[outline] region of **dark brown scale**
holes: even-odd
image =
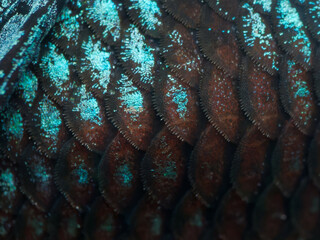
[[[9,158],[7,159],[13,162],[17,162],[20,160],[23,151],[26,147],[30,141],[29,136],[27,129],[27,125],[25,120],[26,118],[21,109],[24,109],[20,105],[16,103],[16,99],[12,99],[8,105],[4,110],[5,111],[0,112],[0,143],[1,141],[0,150]]]
[[[141,193],[142,185],[139,178],[140,162],[143,156],[142,152],[138,151],[119,133],[117,135],[109,145],[99,164],[99,188],[102,195],[108,203],[115,211],[123,213],[127,211],[129,207],[132,207],[136,202]]]
[[[24,152],[23,157],[19,163],[19,177],[21,184],[21,190],[28,198],[30,202],[43,212],[47,212],[51,208],[56,197],[58,192],[54,183],[54,161],[38,153],[35,146],[29,145]]]
[[[167,219],[166,216],[166,212],[156,203],[150,200],[148,196],[144,196],[139,202],[136,207],[132,215],[130,223],[131,238],[124,238],[127,239],[134,239],[147,240],[151,239],[158,240],[163,239],[165,231],[165,227]]]
[[[94,239],[103,239],[108,240],[114,239],[121,229],[120,227],[121,225],[119,217],[104,201],[103,197],[97,197],[93,204],[92,204],[91,208],[86,216],[84,225],[85,235],[87,240]]]
[[[315,235],[316,231],[318,231],[318,227],[320,216],[320,192],[313,184],[309,179],[304,179],[300,184],[300,185],[292,199],[291,206],[291,212],[293,225],[298,229],[300,235],[306,239],[308,239]]]
[[[15,239],[23,240],[36,239],[38,240],[47,239],[48,235],[48,219],[47,214],[39,210],[29,202],[27,201],[26,201],[21,208],[17,217],[16,227],[15,232]]]
[[[98,156],[90,151],[73,138],[65,144],[62,150],[59,158],[55,167],[55,181],[60,192],[64,195],[67,200],[72,206],[78,210],[82,210],[89,202],[92,198],[96,190],[96,186],[94,181],[95,167],[95,163],[98,159]]]
[[[151,197],[157,201],[163,206],[167,208],[172,208],[183,192],[184,182],[186,178],[187,168],[187,151],[188,151],[186,143],[180,141],[177,137],[170,133],[168,129],[165,126],[152,141],[143,159],[141,167],[142,167],[142,174],[144,186],[145,189]]]
[[[152,107],[152,97],[151,93],[139,88],[133,83],[132,79],[120,71],[119,67],[115,72],[115,76],[109,86],[109,94],[106,100],[106,107],[108,116],[112,122],[131,144],[138,149],[146,150],[155,134],[158,129],[159,122],[156,118],[155,110]]]
[[[277,44],[272,34],[271,28],[266,18],[254,10],[252,6],[247,3],[243,3],[240,7],[240,15],[237,22],[238,30],[238,35],[242,45],[245,51],[253,60],[256,63],[260,66],[265,70],[272,75],[275,75],[279,69],[280,59],[280,52],[278,49]]]
[[[236,154],[232,164],[231,177],[232,182],[234,187],[243,200],[250,202],[258,195],[262,185],[268,151],[269,150],[270,140],[261,133],[255,126],[251,126],[241,140],[240,144],[238,146]]]
[[[43,42],[38,62],[34,67],[37,78],[38,78],[42,88],[46,93],[60,105],[64,104],[69,101],[72,97],[73,92],[74,92],[80,83],[73,64],[63,53],[56,45],[51,42]]]
[[[253,216],[252,220],[253,228],[258,234],[262,239],[274,239],[281,233],[284,228],[286,223],[287,217],[285,209],[285,199],[281,192],[274,184],[270,184],[259,197],[257,201],[254,209]]]
[[[83,25],[83,20],[80,13],[79,9],[72,8],[72,5],[69,1],[63,8],[61,13],[51,31],[49,35],[52,41],[58,45],[67,55],[72,56],[78,51],[80,42],[83,37],[92,33],[88,29],[88,27]]]
[[[275,34],[276,39],[278,40],[278,44],[284,49],[286,53],[290,55],[300,64],[307,70],[311,70],[313,65],[314,47],[314,43],[310,37],[305,25],[303,23],[295,6],[291,4],[289,0],[278,0],[273,8],[273,26]]]
[[[313,81],[311,73],[306,71],[302,66],[298,64],[290,57],[284,58],[280,73],[281,73],[280,86],[280,95],[284,108],[289,114],[292,118],[295,124],[303,133],[308,135],[312,135],[314,131],[319,118],[319,109],[314,95],[313,88]]]
[[[125,21],[126,17],[124,8],[122,2],[115,0],[107,1],[109,0],[96,1],[98,0],[88,0],[80,1],[78,0],[77,4],[79,7],[85,20],[93,30],[96,36],[103,40],[108,44],[112,46],[119,45],[123,32],[123,25]]]
[[[69,139],[70,135],[68,131],[63,118],[62,117],[62,109],[45,94],[41,91],[38,91],[38,94],[35,99],[31,111],[27,114],[26,119],[28,129],[31,137],[36,144],[40,152],[45,154],[48,158],[57,158],[60,151],[64,143]]]
[[[64,114],[66,119],[66,123],[75,137],[84,145],[90,150],[94,151],[101,154],[116,134],[116,130],[113,126],[108,120],[106,116],[103,100],[94,97],[92,93],[88,89],[85,85],[81,85],[73,94],[73,97],[65,104],[64,109]]]
[[[144,31],[148,35],[154,38],[159,38],[164,32],[165,25],[163,21],[164,15],[164,11],[161,7],[160,1],[152,0],[147,1],[149,2],[145,2],[138,0],[123,0],[124,4],[126,8],[128,14],[132,21]]]
[[[230,189],[225,195],[222,199],[220,204],[216,212],[214,220],[214,229],[215,235],[217,240],[227,240],[231,239],[235,240],[239,240],[243,239],[244,233],[248,222],[247,217],[247,205],[236,192],[234,189]]]
[[[20,207],[23,199],[23,196],[19,189],[20,189],[20,182],[18,176],[18,170],[16,165],[8,159],[1,154],[0,157],[0,211],[2,216],[8,215],[9,216],[16,214]]]
[[[216,0],[206,0],[206,1],[210,7],[214,9],[218,14],[224,18],[229,21],[233,21],[237,18],[238,14],[239,0]]]
[[[279,94],[278,91],[278,78],[271,75],[265,72],[246,56],[242,62],[243,71],[240,83],[240,94],[241,107],[249,118],[259,129],[263,134],[272,139],[276,139],[280,133],[284,120],[284,113],[282,112]]]
[[[208,62],[204,65],[205,71],[200,86],[200,93],[201,103],[208,119],[213,126],[229,141],[237,143],[245,131],[245,117],[241,110],[238,98],[236,80],[224,74],[224,72]]]
[[[320,151],[319,153],[320,147],[320,125],[318,125],[316,132],[315,131],[314,136],[310,145],[308,156],[308,162],[307,160],[308,165],[309,175],[312,180],[317,187],[320,188]]]
[[[302,133],[296,128],[291,120],[286,123],[280,135],[272,156],[272,170],[275,184],[277,185],[284,195],[288,197],[294,192],[305,169],[305,163],[308,144],[307,146],[308,139],[307,136]]]
[[[201,13],[202,16],[200,26],[198,32],[198,38],[200,47],[206,57],[213,63],[224,71],[227,75],[231,75],[233,78],[237,78],[239,74],[240,64],[240,53],[239,48],[236,37],[236,26],[233,24],[225,20],[213,11],[207,6],[203,6]]]
[[[208,126],[201,135],[199,140],[196,145],[190,158],[190,162],[188,172],[193,191],[206,205],[213,206],[214,203],[226,186],[225,186],[228,181],[228,177],[230,164],[230,146],[222,136],[212,126]]]
[[[177,205],[175,209],[171,220],[171,224],[173,232],[175,239],[201,239],[207,226],[208,222],[206,218],[206,208],[204,204],[197,198],[196,198],[191,190],[189,190],[180,201]]]
[[[184,24],[186,27],[190,28],[194,28],[198,27],[200,21],[201,13],[201,5],[200,1],[186,0],[163,0],[164,9],[177,20]]]
[[[178,136],[178,138],[192,145],[194,145],[202,129],[203,121],[201,118],[200,102],[196,90],[192,88],[186,83],[182,81],[175,75],[164,69],[161,74],[160,81],[156,84],[155,89],[154,98],[155,106],[160,116],[165,122],[171,132]]]
[[[115,71],[117,62],[116,57],[114,51],[100,40],[93,35],[87,35],[78,45],[79,47],[76,53],[77,72],[83,83],[85,83],[94,94],[98,97],[102,99],[105,97],[108,92],[110,80],[115,76]]]
[[[57,239],[62,240],[75,240],[80,239],[83,225],[83,219],[79,212],[76,209],[72,208],[70,204],[62,197],[59,197],[56,201],[53,207],[50,212],[49,225],[50,226],[49,230],[50,240],[53,240]]]
[[[171,17],[166,19],[167,28],[166,30],[167,34],[163,38],[160,43],[162,50],[162,54],[165,58],[165,62],[173,72],[184,81],[190,85],[190,86],[197,87],[199,84],[200,79],[202,70],[201,66],[203,58],[200,53],[200,50],[196,43],[195,37],[195,33],[186,28],[185,26],[175,21]]]

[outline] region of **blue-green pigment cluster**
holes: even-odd
[[[172,101],[177,105],[177,109],[176,111],[179,115],[180,118],[185,119],[185,117],[187,113],[187,106],[188,102],[187,89],[177,82],[176,79],[169,74],[168,75],[168,79],[170,82],[170,84],[171,86],[166,95],[167,97],[172,98]]]
[[[89,182],[89,175],[86,164],[82,162],[78,165],[76,167],[72,172],[72,174],[76,176],[78,180],[78,183],[83,184],[81,185],[88,184]]]
[[[132,5],[127,8],[130,10],[132,9],[137,11],[140,13],[139,16],[140,22],[142,26],[143,27],[148,30],[156,30],[157,28],[158,27],[162,25],[161,18],[162,15],[159,7],[157,3],[157,1],[149,0],[130,0],[131,4]]]
[[[262,7],[263,11],[268,13],[271,12],[272,0],[253,0],[253,4],[256,5],[260,5]]]
[[[93,97],[92,93],[86,90],[86,86],[85,85],[81,85],[79,89],[78,95],[80,98],[78,103],[73,107],[72,111],[77,112],[79,112],[81,117],[84,121],[88,121],[94,123],[98,125],[102,125],[102,119],[100,115],[100,109],[97,100]]]
[[[1,121],[2,129],[6,134],[8,142],[9,141],[14,140],[16,144],[21,141],[24,133],[23,119],[21,114],[19,110],[12,108],[11,108],[6,111],[2,113],[1,114]]]
[[[13,197],[15,194],[17,189],[16,187],[16,183],[14,178],[14,174],[9,170],[11,169],[7,169],[1,173],[0,176],[0,188],[1,196],[3,196],[9,198]]]
[[[120,183],[123,187],[131,187],[131,183],[133,179],[133,176],[128,165],[126,164],[122,164],[124,165],[121,165],[117,168],[115,176],[116,176],[116,178]]]
[[[29,107],[32,107],[33,102],[35,98],[38,88],[38,80],[36,76],[32,73],[30,69],[27,69],[22,76],[19,82],[18,87],[22,92],[22,98]]]
[[[142,83],[149,84],[153,85],[154,78],[153,74],[155,63],[154,55],[155,49],[150,46],[146,43],[144,35],[140,33],[139,29],[135,26],[132,23],[126,31],[127,37],[123,41],[121,48],[121,52],[120,54],[122,61],[128,64],[132,61],[134,65],[131,69],[127,69],[135,75],[139,75],[139,79]]]

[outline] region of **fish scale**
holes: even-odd
[[[204,0],[57,0],[53,1],[25,0],[7,1],[0,4],[0,239],[196,239],[234,240],[239,239],[320,239],[320,232],[316,227],[320,222],[320,126],[319,122],[320,72],[318,65],[320,61],[319,32],[320,13],[319,0]]]

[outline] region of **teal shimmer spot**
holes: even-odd
[[[154,55],[153,55],[155,50],[150,46],[146,44],[144,35],[139,32],[138,28],[131,24],[125,32],[131,34],[126,38],[124,40],[124,45],[120,46],[122,50],[120,54],[121,57],[124,62],[133,61],[136,65],[134,69],[129,69],[135,74],[139,74],[141,82],[149,84],[153,84],[153,69],[155,64]]]
[[[33,167],[34,171],[35,181],[38,182],[45,183],[49,181],[51,179],[51,175],[49,174],[48,173],[46,167],[40,164],[37,165]]]
[[[131,114],[133,119],[133,120],[137,120],[138,117],[140,113],[144,110],[143,105],[143,97],[139,89],[133,85],[133,84],[132,80],[127,77],[126,75],[122,74],[120,79],[119,82],[119,88],[118,88],[121,94],[120,98],[121,102],[122,100],[121,107],[125,109],[123,110],[127,113]]]
[[[74,41],[78,41],[79,35],[81,30],[80,25],[78,20],[78,16],[72,14],[72,10],[66,6],[65,6],[62,11],[59,17],[58,21],[61,26],[61,33],[57,34],[55,31],[54,34],[57,38],[66,37],[70,42],[70,40]]]
[[[253,4],[255,5],[259,5],[262,6],[263,10],[266,12],[270,12],[271,10],[272,0],[253,0]]]
[[[243,27],[252,29],[252,31],[249,31],[245,30],[242,32],[247,46],[254,48],[256,45],[256,41],[258,41],[258,43],[264,53],[264,54],[267,58],[272,60],[272,68],[276,70],[279,70],[277,66],[278,66],[278,62],[276,60],[278,56],[276,52],[272,52],[266,51],[266,47],[270,46],[273,41],[273,37],[270,32],[268,34],[265,32],[266,28],[266,26],[261,17],[259,13],[254,12],[254,10],[248,3],[244,3],[241,7],[249,11],[249,15],[246,15],[242,16],[243,21],[244,23]]]
[[[315,214],[319,212],[320,200],[318,197],[314,197],[312,200],[312,203],[310,207],[310,213]]]
[[[73,174],[75,174],[78,178],[78,182],[81,184],[88,184],[89,182],[89,174],[86,168],[86,165],[83,163],[81,163],[78,167],[73,170]]]
[[[39,217],[35,216],[31,218],[31,222],[29,218],[30,224],[35,231],[36,236],[41,236],[44,232],[44,226],[43,219]]]
[[[121,29],[120,22],[120,18],[118,12],[118,8],[122,7],[120,3],[118,7],[117,6],[112,0],[95,0],[92,6],[87,7],[86,11],[87,10],[89,18],[93,20],[93,22],[97,23],[102,27],[104,28],[103,35],[105,38],[109,35],[113,36],[113,41],[117,41],[120,37]]]
[[[288,44],[294,43],[295,45],[299,50],[305,57],[306,58],[305,62],[310,62],[311,56],[311,43],[309,39],[304,30],[304,25],[299,16],[298,12],[295,7],[291,4],[289,0],[279,0],[279,4],[276,8],[276,9],[279,14],[279,23],[284,29],[288,29],[294,32],[295,34],[292,39],[290,39],[284,44]],[[285,33],[281,33],[279,34],[283,34]]]
[[[151,232],[152,232],[154,236],[159,236],[161,234],[162,220],[160,216],[158,215],[157,215],[150,221],[152,221]]]
[[[119,166],[116,173],[116,176],[119,180],[121,185],[125,187],[131,187],[131,182],[133,178],[133,176],[127,164],[126,164]]]
[[[103,90],[103,93],[106,93],[110,79],[111,70],[110,57],[111,53],[107,51],[107,49],[100,44],[103,44],[99,40],[94,44],[91,37],[89,37],[89,40],[83,43],[81,47],[84,51],[85,55],[83,62],[87,62],[91,63],[89,65],[84,64],[80,67],[82,72],[87,71],[91,71],[92,73],[91,77],[93,81],[99,80],[99,85],[95,84],[94,83],[93,88],[98,88]]]
[[[203,223],[202,222],[202,216],[200,212],[197,212],[190,220],[190,224],[197,227],[202,227]]]
[[[169,162],[167,162],[166,165],[163,170],[163,176],[168,179],[175,180],[176,180],[177,176],[176,167],[175,162],[171,161]]]
[[[36,76],[29,70],[26,70],[22,76],[19,82],[18,87],[21,91],[22,89],[22,96],[23,100],[27,103],[29,107],[31,107],[36,95],[38,88],[38,80]]]
[[[18,111],[10,111],[7,116],[8,118],[8,122],[7,129],[3,129],[5,130],[9,133],[8,134],[12,136],[16,139],[20,141],[21,141],[24,132],[23,123],[23,119],[21,113]]]
[[[46,95],[39,103],[40,118],[40,120],[41,118],[40,127],[42,131],[40,135],[46,138],[54,140],[55,144],[59,139],[59,135],[60,129],[62,122],[59,110],[57,108],[53,103],[51,100],[50,101]],[[48,148],[54,151],[56,151],[57,150],[55,146],[51,146]]]
[[[140,17],[141,19],[141,25],[147,29],[148,30],[156,30],[157,26],[162,26],[162,22],[158,20],[161,19],[161,12],[159,7],[158,6],[157,1],[149,0],[131,0],[132,4],[133,5],[128,8],[130,9],[134,9],[140,11],[139,19]]]
[[[108,215],[107,219],[105,221],[101,226],[101,229],[108,232],[112,232],[112,231],[114,228],[114,224],[112,216]]]
[[[1,173],[0,178],[0,189],[1,195],[8,197],[14,194],[17,189],[16,187],[13,173],[8,169],[7,170]]]
[[[79,112],[81,117],[84,121],[89,121],[94,123],[98,125],[102,125],[102,120],[100,116],[100,111],[99,106],[97,101],[90,92],[86,91],[86,89],[85,85],[82,85],[79,90],[78,96],[80,96],[80,100],[78,104],[73,108],[73,111]]]
[[[69,64],[67,60],[63,54],[61,53],[57,53],[57,48],[54,44],[50,43],[48,43],[48,50],[41,58],[40,65],[41,69],[43,69],[45,74],[47,75],[54,84],[56,86],[59,88],[62,84],[69,80]]]
[[[172,97],[172,101],[177,105],[177,113],[178,113],[180,118],[184,119],[186,114],[187,114],[187,106],[188,102],[187,93],[187,89],[183,87],[179,84],[180,85],[176,86],[177,84],[176,80],[169,74],[168,77],[172,84],[171,88],[168,91],[166,96],[168,97]]]
[[[66,229],[67,227],[67,231],[71,238],[72,237],[76,237],[77,233],[77,229],[80,227],[77,221],[77,217],[74,215],[73,215],[68,219]]]

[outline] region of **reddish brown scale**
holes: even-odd
[[[285,201],[284,197],[281,192],[274,184],[270,184],[259,197],[256,204],[254,209],[252,222],[253,228],[258,234],[262,239],[275,239],[282,231],[286,224],[287,216],[285,210]]]
[[[171,132],[178,136],[181,140],[185,141],[191,145],[195,144],[202,129],[203,121],[201,117],[202,113],[201,112],[198,95],[195,89],[190,87],[189,85],[182,81],[175,75],[166,70],[162,70],[160,81],[156,84],[155,89],[154,98],[155,106],[160,116],[165,122]]]
[[[117,62],[116,57],[114,51],[100,40],[95,37],[95,35],[89,35],[83,38],[79,43],[79,50],[75,53],[76,59],[77,72],[83,83],[98,97],[102,99],[108,94],[109,84],[111,80],[115,74],[114,72],[116,67]]]
[[[214,11],[227,20],[232,21],[233,21],[237,18],[238,14],[239,0],[218,0],[220,1],[212,0],[206,0],[206,1],[210,7],[214,9]]]
[[[312,238],[313,235],[314,237],[318,227],[320,216],[320,192],[313,184],[309,179],[304,179],[300,184],[299,188],[295,193],[292,199],[291,204],[291,212],[293,225],[297,228],[301,236],[307,239]]]
[[[265,169],[265,163],[267,155],[269,148],[270,140],[261,133],[255,126],[251,126],[247,131],[243,138],[238,146],[236,154],[232,164],[231,177],[232,182],[237,192],[245,202],[246,201],[250,202],[256,197],[260,190],[261,186],[263,182],[263,176]]]
[[[105,111],[104,106],[103,100],[94,97],[85,85],[81,85],[74,93],[72,99],[65,104],[64,109],[64,114],[66,119],[66,123],[75,137],[84,145],[90,150],[94,151],[101,154],[105,149],[107,145],[111,142],[116,133],[116,129],[112,125],[107,119]]]
[[[312,180],[317,187],[320,188],[320,125],[318,125],[317,128],[316,133],[315,131],[314,136],[310,145],[308,156],[308,162],[307,160],[308,165],[309,175]]]
[[[307,30],[306,26],[303,22],[301,16],[299,15],[298,8],[288,0],[277,0],[272,8],[273,12],[272,16],[274,33],[278,43],[286,53],[293,57],[293,58],[307,70],[311,70],[314,64],[313,61],[315,49],[315,45]]]
[[[281,100],[285,109],[289,114],[292,118],[294,123],[303,133],[308,135],[312,135],[314,131],[319,118],[319,110],[313,90],[313,81],[311,73],[306,71],[302,66],[298,64],[290,57],[286,57],[283,62],[281,70],[280,89],[280,94]]]
[[[201,5],[200,1],[186,0],[163,0],[163,5],[166,11],[171,15],[177,20],[184,24],[186,27],[191,28],[195,28],[199,25],[201,13]]]
[[[106,100],[107,113],[112,122],[132,145],[138,149],[146,150],[155,134],[158,129],[159,122],[156,118],[155,112],[152,106],[152,97],[151,93],[139,88],[133,83],[132,79],[128,77],[117,69],[115,73],[115,77],[109,85],[109,94]]]
[[[40,85],[45,92],[60,105],[62,105],[70,100],[74,91],[75,91],[80,83],[79,79],[72,61],[68,58],[66,56],[56,45],[49,41],[47,41],[42,43],[42,46],[38,60],[38,61],[34,67],[37,78],[39,79]]]
[[[305,164],[307,149],[308,145],[307,144],[308,138],[296,128],[291,120],[287,122],[280,135],[276,146],[274,150],[271,162],[272,162],[272,170],[274,178],[275,183],[279,188],[285,196],[289,197],[295,190],[299,181],[301,176],[305,169]]]
[[[89,202],[91,200],[96,188],[94,181],[95,167],[95,162],[98,156],[90,151],[73,138],[64,145],[57,163],[55,167],[55,181],[60,192],[64,195],[67,200],[72,206],[78,210],[83,209]]]
[[[226,74],[230,75],[235,78],[239,76],[240,62],[240,53],[236,37],[236,26],[233,24],[225,20],[218,15],[207,6],[203,6],[202,11],[202,16],[200,25],[198,33],[199,44],[204,54],[210,61],[223,70]]]
[[[18,170],[15,164],[9,160],[1,154],[0,157],[0,191],[1,195],[0,200],[0,211],[2,216],[6,215],[6,212],[10,216],[18,211],[20,207],[22,202],[23,196],[19,189],[20,187],[20,182],[18,176]]]
[[[36,239],[38,240],[47,239],[48,235],[48,219],[46,213],[43,212],[39,210],[29,202],[27,201],[26,201],[21,208],[17,217],[16,227],[15,234],[15,239],[23,240]]]
[[[20,159],[24,150],[28,144],[30,140],[29,133],[28,135],[26,120],[25,122],[26,116],[24,115],[23,106],[16,103],[16,99],[11,99],[8,105],[4,110],[5,111],[0,112],[0,143],[1,141],[0,150],[9,158],[5,161],[9,160],[13,162],[19,162]]]
[[[177,137],[170,133],[168,129],[165,126],[152,141],[142,161],[142,174],[144,186],[145,189],[151,197],[157,201],[163,206],[167,208],[174,206],[174,205],[183,192],[184,182],[186,178],[187,166],[187,153],[188,151],[186,143],[180,141]]]
[[[171,220],[171,224],[173,232],[175,239],[201,239],[208,224],[207,220],[205,215],[207,210],[205,206],[200,200],[196,198],[191,190],[189,190],[180,201],[176,207],[173,213]]]
[[[277,46],[277,44],[272,34],[271,28],[266,18],[254,10],[254,9],[250,4],[246,3],[242,3],[239,8],[240,10],[240,14],[237,22],[238,32],[238,36],[241,43],[245,51],[253,60],[256,63],[269,73],[274,76],[278,72],[279,68],[280,58],[280,52]]]
[[[165,62],[176,75],[191,86],[198,87],[201,75],[202,68],[201,64],[203,59],[200,53],[200,50],[196,43],[195,34],[186,28],[186,27],[170,18],[166,19],[167,28],[166,30],[167,34],[163,38],[160,44],[162,48],[162,53],[165,59]]]
[[[5,211],[1,210],[0,211],[0,226],[1,231],[0,236],[0,240],[4,240],[13,239],[14,229],[16,222],[15,215],[11,213],[6,213]]]
[[[158,240],[163,239],[164,234],[165,230],[166,215],[164,211],[160,206],[149,199],[148,196],[144,196],[139,202],[131,217],[130,226],[131,231],[132,239],[148,240],[151,239]]]
[[[137,150],[119,133],[117,135],[109,145],[99,164],[99,174],[98,178],[99,182],[99,188],[102,195],[108,203],[115,211],[123,213],[127,211],[136,201],[141,192],[142,188],[139,176],[140,164],[143,154]]]
[[[247,205],[236,192],[234,189],[230,189],[225,195],[221,201],[214,218],[214,226],[216,233],[217,238],[215,239],[222,240],[230,240],[228,239],[238,240],[243,239],[244,234],[247,224]]]
[[[40,152],[45,154],[48,157],[53,159],[57,158],[62,147],[65,142],[69,139],[70,135],[62,117],[62,111],[61,107],[54,102],[45,94],[41,91],[39,91],[30,112],[26,116],[26,120],[29,132],[32,139],[36,144]]]
[[[203,132],[192,153],[189,166],[188,173],[189,179],[191,183],[193,191],[207,206],[212,206],[214,202],[220,195],[225,186],[228,181],[228,177],[230,164],[230,146],[222,136],[212,126],[208,126]]]
[[[212,125],[229,141],[237,143],[244,132],[245,121],[245,117],[241,111],[238,99],[236,80],[224,74],[224,72],[208,62],[204,66],[206,70],[200,84],[200,94],[201,102],[207,117]]]
[[[21,191],[27,196],[31,203],[37,207],[40,211],[46,212],[50,209],[56,197],[58,192],[55,185],[54,180],[53,172],[54,168],[54,161],[38,153],[35,146],[29,145],[24,152],[23,157],[23,161],[19,161],[19,177],[21,184]]]
[[[284,118],[284,114],[281,108],[280,98],[278,92],[278,81],[277,77],[272,76],[265,72],[246,56],[242,63],[243,68],[242,77],[240,83],[240,99],[242,107],[249,118],[259,129],[263,134],[272,139],[276,139],[280,133],[283,126]]]
[[[70,205],[65,199],[61,197],[56,202],[50,212],[49,225],[50,226],[49,230],[50,240],[56,240],[54,239],[65,240],[75,240],[80,238],[82,234],[81,234],[83,223],[83,219],[79,212],[70,206]]]
[[[91,33],[86,25],[83,24],[83,20],[80,13],[79,9],[74,9],[69,1],[64,7],[61,12],[58,18],[49,35],[52,41],[56,43],[67,55],[72,56],[76,53],[79,47],[79,43],[81,38]]]
[[[120,228],[121,225],[119,217],[104,201],[103,197],[97,197],[91,207],[89,212],[86,216],[84,225],[85,235],[87,240],[94,239],[103,239],[108,240],[114,239],[121,229]]]

